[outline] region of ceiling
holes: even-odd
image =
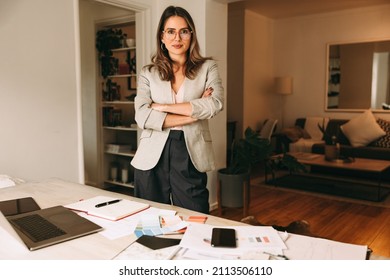
[[[246,4],[246,8],[270,18],[277,19],[298,16],[302,16],[311,14],[331,12],[349,9],[381,5],[390,4],[390,0],[243,0]],[[235,2],[234,0],[228,2]]]

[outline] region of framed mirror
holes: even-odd
[[[327,49],[327,79],[326,88],[326,111],[346,111],[365,110],[369,108],[376,111],[386,112],[390,112],[390,39],[385,40],[369,41],[340,44],[328,44]]]

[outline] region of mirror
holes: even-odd
[[[342,111],[353,110],[365,110],[369,108],[373,110],[382,110],[390,113],[390,40],[380,40],[382,41],[359,42],[343,44],[328,44],[328,53],[326,99],[326,110],[338,110]]]

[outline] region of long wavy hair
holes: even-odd
[[[185,76],[190,79],[194,79],[200,67],[207,60],[212,58],[210,57],[202,57],[200,53],[200,49],[193,20],[189,13],[181,7],[169,6],[163,11],[158,27],[156,37],[156,53],[151,57],[152,63],[146,66],[150,71],[154,66],[159,73],[161,79],[165,81],[174,81],[174,76],[173,67],[174,61],[170,57],[168,52],[164,45],[161,43],[161,39],[166,21],[173,16],[178,16],[184,18],[192,32],[190,47],[187,52],[187,59],[185,63]]]

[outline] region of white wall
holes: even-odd
[[[1,0],[0,5],[0,78],[0,174],[6,174],[28,180],[40,180],[52,177],[57,177],[77,182],[83,179],[79,124],[80,116],[77,92],[76,75],[75,20],[74,13],[75,1],[63,0],[59,1],[41,0]]]
[[[326,59],[326,47],[327,43],[354,41],[361,40],[390,38],[390,5],[357,9],[311,16],[293,18],[275,21],[275,45],[275,71],[274,75],[292,75],[294,82],[293,95],[288,96],[284,114],[287,125],[292,125],[296,117],[313,116],[328,116],[336,118],[350,118],[359,113],[325,112]],[[377,114],[375,115],[390,119],[389,114]]]
[[[244,101],[243,120],[243,132],[249,126],[254,129],[259,129],[266,118],[279,118],[277,113],[279,104],[275,98],[273,91],[273,56],[274,52],[273,47],[273,21],[265,17],[250,11],[245,11],[245,34],[244,71],[243,75],[244,83],[244,88],[243,97]]]
[[[203,31],[206,36],[205,39],[205,46],[204,48],[206,56],[212,56],[217,61],[224,89],[225,89],[225,109],[209,122],[212,135],[215,158],[216,158],[216,169],[224,168],[226,165],[226,144],[227,112],[226,108],[227,104],[227,35],[227,5],[215,2],[216,1],[206,1],[206,18]],[[208,173],[209,186],[208,187],[210,191],[210,200],[212,208],[216,206],[216,195],[217,173],[218,172],[214,171]]]
[[[0,126],[1,130],[0,145],[0,174],[6,174],[31,181],[43,180],[47,178],[56,177],[75,182],[84,182],[84,172],[82,134],[81,102],[95,102],[92,77],[96,73],[94,67],[79,69],[80,55],[83,63],[92,61],[92,56],[85,54],[85,49],[79,50],[78,0],[59,0],[55,1],[45,0],[1,0],[0,5],[0,33],[4,39],[0,40]],[[190,12],[197,26],[200,44],[205,56],[214,56],[218,61],[222,78],[226,88],[226,29],[227,5],[209,0],[199,1],[111,0],[110,3],[144,12],[142,25],[146,35],[142,43],[148,58],[154,48],[154,40],[157,24],[162,11],[170,4],[182,6]],[[212,134],[217,160],[217,167],[223,167],[225,163],[226,139],[226,110],[211,121]],[[211,194],[210,204],[215,204],[216,172],[210,172],[209,186]],[[93,112],[93,107],[83,107],[83,117],[88,118]],[[80,20],[81,25],[90,20],[81,8],[83,16]],[[92,37],[82,38],[81,43],[91,45]],[[94,133],[94,126],[83,130],[88,133]],[[81,99],[81,91],[89,93]],[[93,28],[89,25],[82,32]],[[84,83],[78,82],[82,76]]]

